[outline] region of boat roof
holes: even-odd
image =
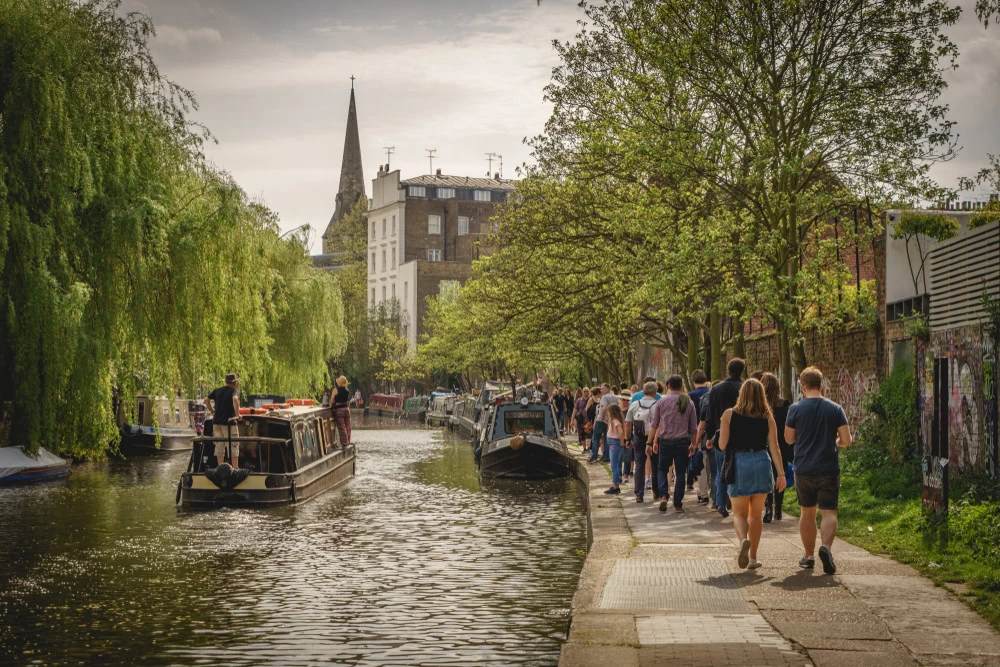
[[[271,409],[262,414],[245,414],[240,416],[244,418],[251,417],[283,418],[290,419],[295,417],[307,415],[311,413],[329,409],[329,406],[326,406],[314,404],[314,405],[303,406],[293,405],[286,408],[281,408]]]

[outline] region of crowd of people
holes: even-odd
[[[684,512],[685,493],[693,490],[696,504],[708,506],[725,518],[733,514],[733,525],[740,545],[737,559],[740,568],[759,569],[758,550],[764,524],[781,519],[785,489],[794,486],[801,511],[799,527],[804,553],[798,565],[811,570],[818,554],[825,574],[836,573],[832,549],[836,534],[840,479],[838,448],[851,445],[851,435],[844,409],[822,395],[823,374],[815,366],[804,369],[798,379],[802,398],[793,404],[780,397],[780,382],[773,373],[754,371],[744,380],[747,365],[739,358],[729,361],[726,379],[712,384],[702,369],[693,372],[689,389],[679,374],[668,378],[665,385],[648,376],[641,387],[605,383],[572,391],[567,387],[555,389],[550,399],[563,430],[577,435],[579,445],[590,454],[589,463],[608,462],[612,475],[612,486],[604,493],[617,496],[630,486],[636,503],[644,503],[648,493],[661,512]],[[817,552],[817,511],[820,515],[820,546]]]

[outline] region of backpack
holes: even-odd
[[[654,397],[650,397],[644,396],[637,401],[638,406],[633,416],[633,434],[644,437],[647,435],[646,428],[649,418],[649,414],[653,406],[658,400]],[[647,406],[644,405],[644,401],[651,398],[652,402]]]

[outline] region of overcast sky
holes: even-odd
[[[583,12],[571,0],[457,0],[126,0],[125,7],[150,14],[157,30],[153,51],[164,75],[195,92],[201,107],[194,117],[209,127],[219,141],[208,149],[209,157],[280,215],[283,230],[309,222],[316,230],[313,250],[318,253],[318,238],[334,210],[352,74],[357,77],[355,89],[367,190],[385,156],[384,146],[396,146],[390,163],[407,177],[429,172],[425,149],[438,149],[434,167],[453,175],[482,176],[487,173],[486,152],[503,154],[504,177],[515,177],[515,168],[530,157],[522,139],[539,133],[551,109],[541,98],[556,59],[551,40],[572,38]],[[968,9],[951,34],[962,52],[959,69],[949,75],[950,87],[946,95],[964,147],[956,161],[935,166],[933,174],[942,184],[955,187],[958,175],[971,175],[986,162],[986,153],[1000,153],[1000,25],[985,31]]]

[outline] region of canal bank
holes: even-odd
[[[765,526],[759,556],[764,567],[755,571],[740,570],[736,564],[737,544],[731,521],[694,503],[694,494],[688,495],[684,513],[661,513],[653,502],[638,504],[624,484],[622,496],[605,496],[611,480],[606,466],[586,464],[587,457],[573,444],[575,472],[587,490],[589,551],[573,598],[568,637],[560,656],[561,667],[606,667],[753,665],[815,665],[819,667],[1000,665],[1000,634],[946,589],[939,588],[912,568],[838,540],[834,546],[839,572],[833,577],[797,568],[801,552],[796,516]]]

